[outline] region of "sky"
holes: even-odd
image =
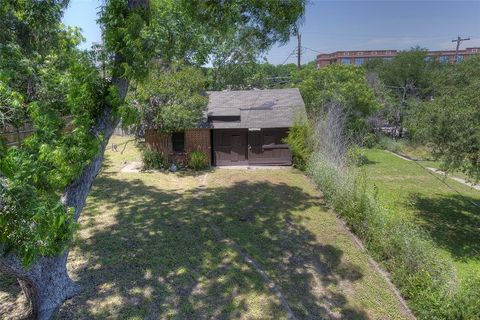
[[[436,50],[455,49],[455,44],[450,41],[459,35],[472,40],[461,43],[461,48],[480,46],[480,0],[470,1],[432,1],[394,0],[360,1],[342,1],[310,0],[306,8],[305,16],[300,30],[302,35],[302,63],[314,60],[318,52],[327,53],[342,50],[371,50],[388,49],[405,50],[415,46]],[[97,0],[72,0],[64,16],[64,23],[71,26],[77,26],[82,29],[86,42],[82,44],[82,48],[89,48],[93,42],[100,42],[100,28],[96,23],[98,8],[101,2]],[[296,56],[292,53],[297,45],[297,38],[292,38],[287,44],[274,46],[264,57],[272,64],[296,63]]]

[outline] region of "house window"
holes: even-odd
[[[183,132],[176,132],[172,134],[172,144],[173,152],[176,153],[183,153],[185,150],[185,133]]]
[[[458,63],[462,62],[464,58],[463,55],[458,55],[457,58],[456,63]]]
[[[350,64],[350,58],[342,58],[341,60],[341,64]]]
[[[355,60],[355,64],[357,65],[361,65],[364,64],[365,61],[364,58],[356,58]]]
[[[443,63],[449,62],[449,57],[444,55],[445,56],[440,56],[439,59],[440,62]]]

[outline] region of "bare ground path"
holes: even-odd
[[[103,171],[97,180],[80,223],[68,264],[70,274],[84,288],[80,294],[64,304],[58,315],[59,319],[289,319],[407,319],[411,317],[384,277],[371,263],[367,254],[359,248],[337,217],[324,206],[321,196],[304,176],[296,170],[214,170],[204,173],[120,172],[124,162],[138,160],[138,151],[132,147],[121,155],[110,150]],[[13,281],[0,276],[0,310],[2,318],[14,318],[23,303]]]

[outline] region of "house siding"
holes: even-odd
[[[200,151],[206,153],[208,157],[208,163],[212,165],[211,156],[211,146],[210,129],[192,129],[185,131],[185,150],[187,154],[188,154],[194,151]]]
[[[145,135],[145,142],[148,148],[161,154],[170,162],[175,162],[183,164],[186,164],[188,154],[194,151],[201,151],[206,153],[208,158],[209,164],[211,164],[211,152],[210,129],[187,129],[185,132],[185,153],[174,153],[172,145],[171,135],[159,132],[158,130],[146,130]]]

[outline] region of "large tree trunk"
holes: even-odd
[[[22,266],[18,258],[14,255],[9,255],[0,259],[0,271],[10,274],[16,277],[29,303],[27,313],[30,318],[45,320],[50,319],[62,303],[76,294],[79,288],[69,277],[67,273],[66,266],[67,252],[61,256],[53,257],[43,257],[36,261],[34,265],[26,271]]]

